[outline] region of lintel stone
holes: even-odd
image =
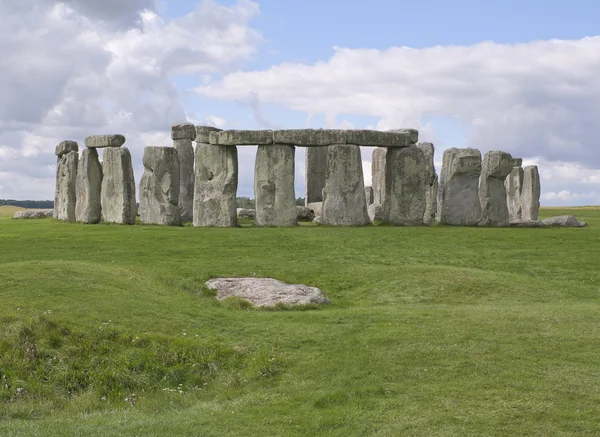
[[[338,145],[347,143],[347,136],[345,130],[337,129],[287,129],[283,130],[277,130],[273,131],[273,135],[274,143],[308,147],[315,146],[326,146],[336,144]]]
[[[210,144],[210,134],[213,132],[217,133],[223,130],[221,129],[210,126],[196,126],[195,128],[196,134],[195,138],[195,142],[199,143]]]
[[[210,144],[217,145],[237,146],[240,145],[268,145],[273,144],[273,130],[224,130],[226,131],[210,132],[209,139]]]
[[[98,135],[88,136],[85,140],[85,146],[89,148],[99,148],[116,147],[120,147],[126,142],[126,138],[123,135],[117,134],[113,135]]]
[[[78,143],[74,141],[69,140],[65,140],[58,144],[55,149],[55,153],[58,158],[59,158],[68,153],[73,151],[78,152],[79,148],[78,147]]]
[[[194,140],[196,137],[196,128],[194,124],[190,123],[182,123],[180,124],[176,124],[172,126],[171,131],[171,136],[172,140],[176,140],[185,139]]]
[[[414,143],[413,138],[413,134],[408,130],[404,130],[400,132],[382,131],[370,130],[346,130],[347,144],[356,144],[362,146],[368,146],[403,147],[407,147]]]

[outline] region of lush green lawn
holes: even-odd
[[[543,215],[574,214],[591,225],[580,229],[506,229],[435,227],[412,228],[393,227],[335,228],[302,226],[292,229],[215,229],[69,224],[48,219],[19,221],[0,216],[0,435],[117,435],[150,436],[181,435],[307,436],[600,435],[600,209],[562,210],[543,210]],[[264,311],[247,308],[235,301],[219,303],[201,285],[212,276],[254,276],[319,286],[333,303],[319,309]]]

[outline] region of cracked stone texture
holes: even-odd
[[[537,166],[533,165],[534,166],[526,166],[523,170],[523,184],[521,192],[521,200],[522,218],[528,220],[536,220],[538,216],[540,204],[540,196],[541,192],[539,172]]]
[[[101,222],[102,214],[101,201],[102,173],[102,169],[97,150],[93,148],[86,148],[82,152],[78,167],[76,182],[76,221],[83,223],[96,224]]]
[[[423,223],[429,225],[435,223],[437,211],[438,181],[438,175],[437,175],[434,163],[434,155],[435,151],[433,143],[426,142],[424,143],[420,143],[416,146],[424,153],[426,162],[426,181],[427,185],[426,198],[426,206],[423,218]]]
[[[125,147],[111,147],[105,149],[103,158],[103,174],[101,194],[101,198],[102,214],[106,223],[112,223],[134,225],[137,213],[135,181],[130,151]]]
[[[195,181],[194,166],[194,150],[191,139],[177,139],[173,141],[173,146],[178,155],[180,180],[179,195],[179,201],[178,206],[181,211],[181,222],[190,222],[193,218],[193,210],[194,188]]]
[[[513,167],[513,159],[511,155],[505,152],[499,151],[488,151],[483,158],[479,190],[479,194],[481,206],[481,225],[502,226],[509,226],[509,216],[507,202],[507,197],[505,187],[505,180],[510,173]]]
[[[77,197],[76,193],[77,173],[79,156],[77,151],[74,150],[66,153],[62,153],[58,158],[57,163],[55,195],[53,218],[64,221],[75,221],[76,215],[76,207]]]

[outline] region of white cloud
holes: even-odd
[[[579,201],[585,199],[591,199],[595,198],[595,195],[591,193],[573,193],[567,190],[563,190],[559,192],[548,192],[541,196],[542,200],[553,201]]]

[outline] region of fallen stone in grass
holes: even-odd
[[[583,227],[587,226],[587,222],[579,221],[575,216],[569,215],[564,215],[562,216],[558,216],[547,218],[542,221],[545,226],[552,226],[573,227]]]
[[[214,278],[204,284],[211,289],[217,290],[217,299],[222,300],[231,297],[238,297],[246,300],[259,307],[271,307],[281,304],[288,306],[314,304],[325,304],[330,302],[319,288],[309,286],[302,284],[288,284],[275,279],[267,278]]]
[[[31,209],[27,210],[18,211],[14,214],[13,219],[32,219],[51,218],[53,215],[53,209]]]
[[[509,226],[512,227],[545,227],[545,224],[540,220],[529,220],[517,219],[509,222]]]

